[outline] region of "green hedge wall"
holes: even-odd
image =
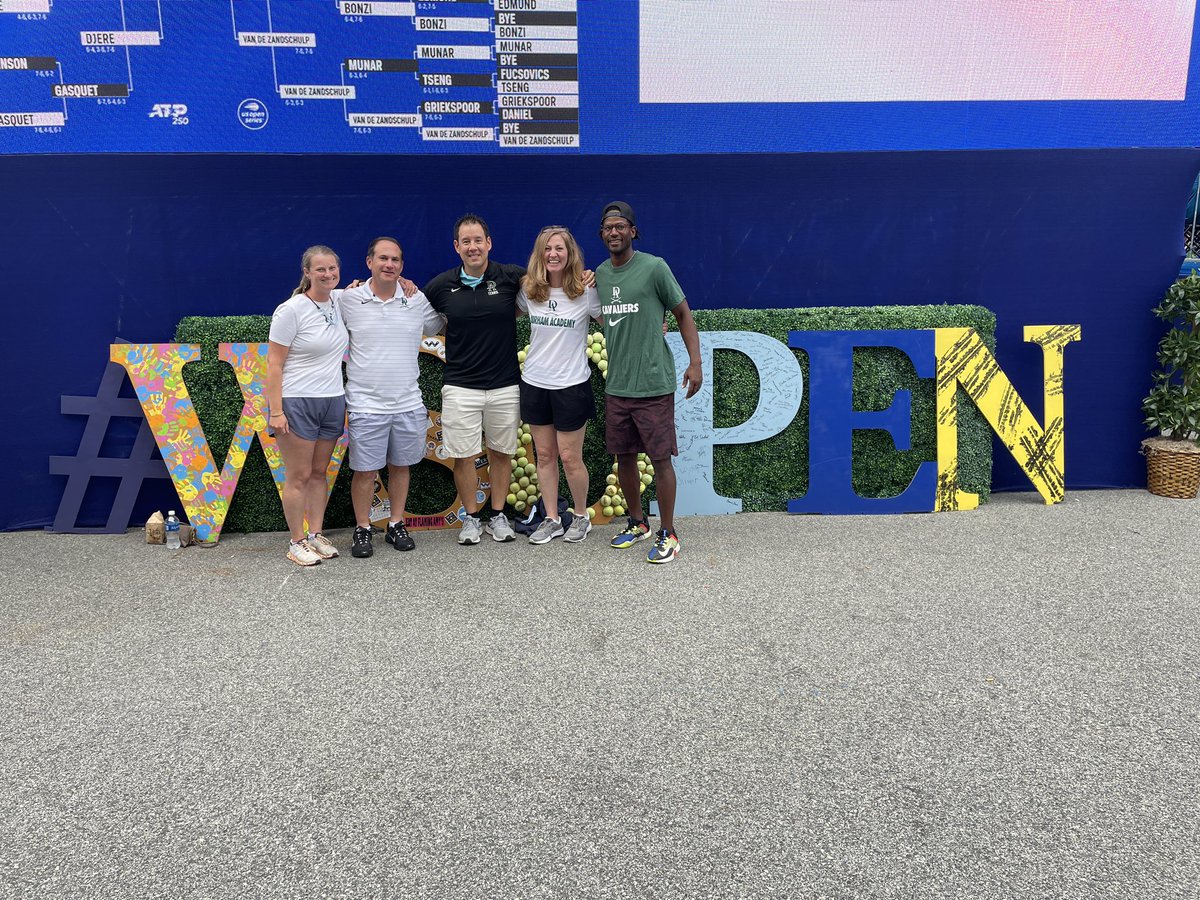
[[[934,379],[918,379],[907,355],[897,350],[880,348],[855,350],[853,408],[858,411],[887,409],[898,389],[912,390],[911,452],[896,452],[890,435],[881,431],[856,431],[853,438],[852,487],[863,497],[895,497],[910,483],[921,461],[936,460],[936,400]],[[981,306],[937,305],[851,308],[806,308],[767,310],[696,310],[693,315],[701,331],[757,331],[787,344],[788,331],[915,329],[970,327],[978,332],[989,349],[995,351],[995,315]],[[719,495],[743,498],[745,511],[783,510],[788,500],[805,495],[808,488],[808,431],[809,403],[807,389],[798,414],[791,426],[773,438],[754,444],[718,446],[714,451],[714,488]],[[741,352],[717,350],[714,354],[714,425],[728,428],[747,420],[758,397],[758,377],[754,365]],[[964,392],[958,390],[960,479],[964,490],[980,494],[983,503],[990,494],[992,438],[990,427]],[[796,354],[808,384],[808,355],[797,350]]]
[[[867,497],[895,496],[908,485],[921,461],[936,459],[935,394],[933,379],[917,379],[908,358],[897,350],[875,349],[855,352],[854,409],[882,409],[891,403],[895,390],[906,388],[913,392],[912,453],[898,453],[884,432],[861,431],[854,434],[853,488]],[[698,310],[693,313],[701,331],[754,330],[785,343],[789,330],[856,330],[970,327],[978,331],[989,348],[995,350],[995,316],[983,307],[963,305],[757,310]],[[176,329],[175,342],[201,344],[203,358],[184,367],[185,379],[219,468],[235,429],[243,401],[231,368],[217,357],[219,342],[265,342],[271,321],[268,316],[184,317]],[[747,511],[784,510],[787,501],[808,491],[808,396],[792,424],[777,436],[755,444],[717,447],[714,454],[714,483],[718,494],[742,498]],[[278,531],[286,528],[278,496],[257,440],[247,460],[224,527],[227,531]],[[737,351],[714,352],[714,425],[728,428],[747,420],[757,402],[758,378],[752,362]],[[959,456],[962,486],[986,499],[990,491],[992,438],[989,426],[960,390]],[[414,468],[408,506],[411,513],[432,513],[447,508],[456,493],[448,468],[426,461]],[[597,396],[598,418],[588,429],[584,450],[591,478],[591,501],[599,496],[612,463],[604,448],[603,380],[593,366],[592,387]],[[332,528],[352,525],[348,467],[343,468],[331,499],[325,523]],[[420,354],[421,390],[427,407],[439,410],[443,364],[427,354]],[[523,347],[528,342],[528,322],[518,322],[518,342]],[[807,355],[795,350],[807,382]],[[654,497],[652,485],[643,499]]]

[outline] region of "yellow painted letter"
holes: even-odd
[[[975,509],[978,496],[958,490],[957,413],[956,389],[961,385],[1048,504],[1062,501],[1065,491],[1064,423],[1063,414],[1064,348],[1068,343],[1082,339],[1080,325],[1051,326],[1027,326],[1024,331],[1025,340],[1040,345],[1043,350],[1044,425],[1039,424],[974,329],[950,328],[936,329],[937,379],[938,490],[935,510]]]

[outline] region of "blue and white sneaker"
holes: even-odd
[[[639,542],[650,538],[651,533],[647,520],[638,521],[630,517],[626,528],[619,532],[611,539],[611,546],[615,548],[628,548]]]
[[[654,544],[648,553],[647,562],[659,564],[671,562],[680,554],[680,543],[675,534],[664,529],[660,529],[656,535]]]

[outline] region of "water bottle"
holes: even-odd
[[[180,530],[180,522],[176,515],[174,510],[170,510],[165,521],[165,529],[166,545],[169,550],[176,550],[180,549],[181,545],[179,530]]]

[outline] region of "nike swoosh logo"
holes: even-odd
[[[611,327],[615,326],[625,318],[628,316],[622,316],[616,319],[609,319],[607,324]]]
[[[462,287],[452,287],[451,289],[450,287],[450,292],[456,292],[462,289],[460,288]]]

